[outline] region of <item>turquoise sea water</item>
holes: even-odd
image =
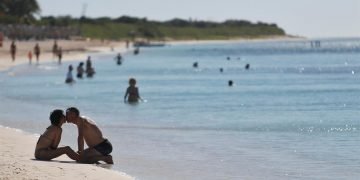
[[[67,67],[70,63],[76,67],[79,61],[67,62],[59,66],[54,62],[37,66],[21,65],[0,73],[0,124],[39,134],[49,125],[48,117],[51,110],[55,108],[78,107],[82,114],[93,118],[114,146],[113,156],[116,164],[111,168],[122,171],[141,180],[178,179],[300,179],[357,179],[360,175],[360,95],[360,39],[321,39],[321,47],[311,47],[309,40],[222,43],[189,45],[175,45],[162,48],[153,48],[141,49],[140,55],[136,56],[130,53],[124,55],[125,60],[122,66],[117,66],[113,58],[116,54],[92,54],[93,63],[97,73],[93,79],[83,79],[71,86],[64,84]],[[147,101],[136,105],[124,104],[123,98],[129,77],[136,77],[140,94]],[[74,126],[66,124],[63,128],[63,138],[61,144],[70,145],[76,149],[76,130]],[[227,87],[228,80],[232,80],[235,86]],[[192,68],[193,62],[198,62],[199,69]],[[244,68],[246,63],[250,63],[250,71]],[[224,72],[220,73],[219,68],[224,68]]]

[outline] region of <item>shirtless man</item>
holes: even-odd
[[[72,159],[78,161],[80,158],[79,154],[78,154],[72,150],[69,146],[57,148],[61,139],[62,129],[61,127],[64,122],[65,124],[65,116],[62,110],[58,110],[54,110],[50,115],[50,118],[51,124],[41,136],[40,136],[35,149],[35,158],[41,160],[50,160],[65,154]]]
[[[103,161],[109,164],[113,164],[113,160],[110,154],[112,151],[112,145],[108,140],[104,138],[101,131],[93,121],[86,117],[80,116],[80,113],[78,109],[74,107],[71,107],[66,110],[66,120],[68,123],[72,123],[76,125],[78,129],[78,151],[80,154],[80,162],[85,163],[96,163],[99,161]],[[89,148],[84,150],[84,140]]]

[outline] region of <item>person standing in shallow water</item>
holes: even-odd
[[[74,83],[75,82],[73,78],[72,72],[73,68],[71,64],[70,66],[69,64],[68,71],[65,82],[66,83],[71,84],[69,83]]]
[[[126,102],[133,103],[139,102],[137,101],[141,100],[141,98],[139,94],[138,88],[134,85],[136,85],[136,80],[134,78],[130,78],[129,81],[129,86],[126,91],[124,98],[125,103]]]
[[[83,75],[85,71],[83,67],[84,63],[82,62],[80,62],[77,68],[77,78],[78,78],[82,79],[83,77]]]
[[[87,77],[91,77],[89,78],[93,77],[94,73],[95,75],[95,71],[93,67],[92,66],[91,58],[89,55],[88,58],[86,62],[86,69],[85,71],[87,75]]]
[[[117,65],[121,65],[122,63],[122,57],[120,53],[118,53],[118,54],[115,58]]]
[[[228,86],[231,87],[233,86],[233,81],[231,80],[228,81]]]

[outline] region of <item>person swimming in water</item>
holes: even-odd
[[[228,81],[228,86],[231,87],[233,86],[233,81],[231,80]]]
[[[120,53],[118,53],[118,54],[115,58],[117,65],[121,65],[122,63],[122,57]]]

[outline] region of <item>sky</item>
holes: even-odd
[[[38,0],[41,10],[40,16],[60,16],[69,15],[73,17],[80,17],[83,13],[88,17],[119,17],[125,15],[139,17],[145,17],[152,20],[158,20],[163,21],[175,18],[220,21],[228,19],[235,19],[248,20],[255,23],[259,21],[269,23],[275,23],[286,31],[287,34],[314,38],[339,37],[360,37],[360,0],[58,0]]]

